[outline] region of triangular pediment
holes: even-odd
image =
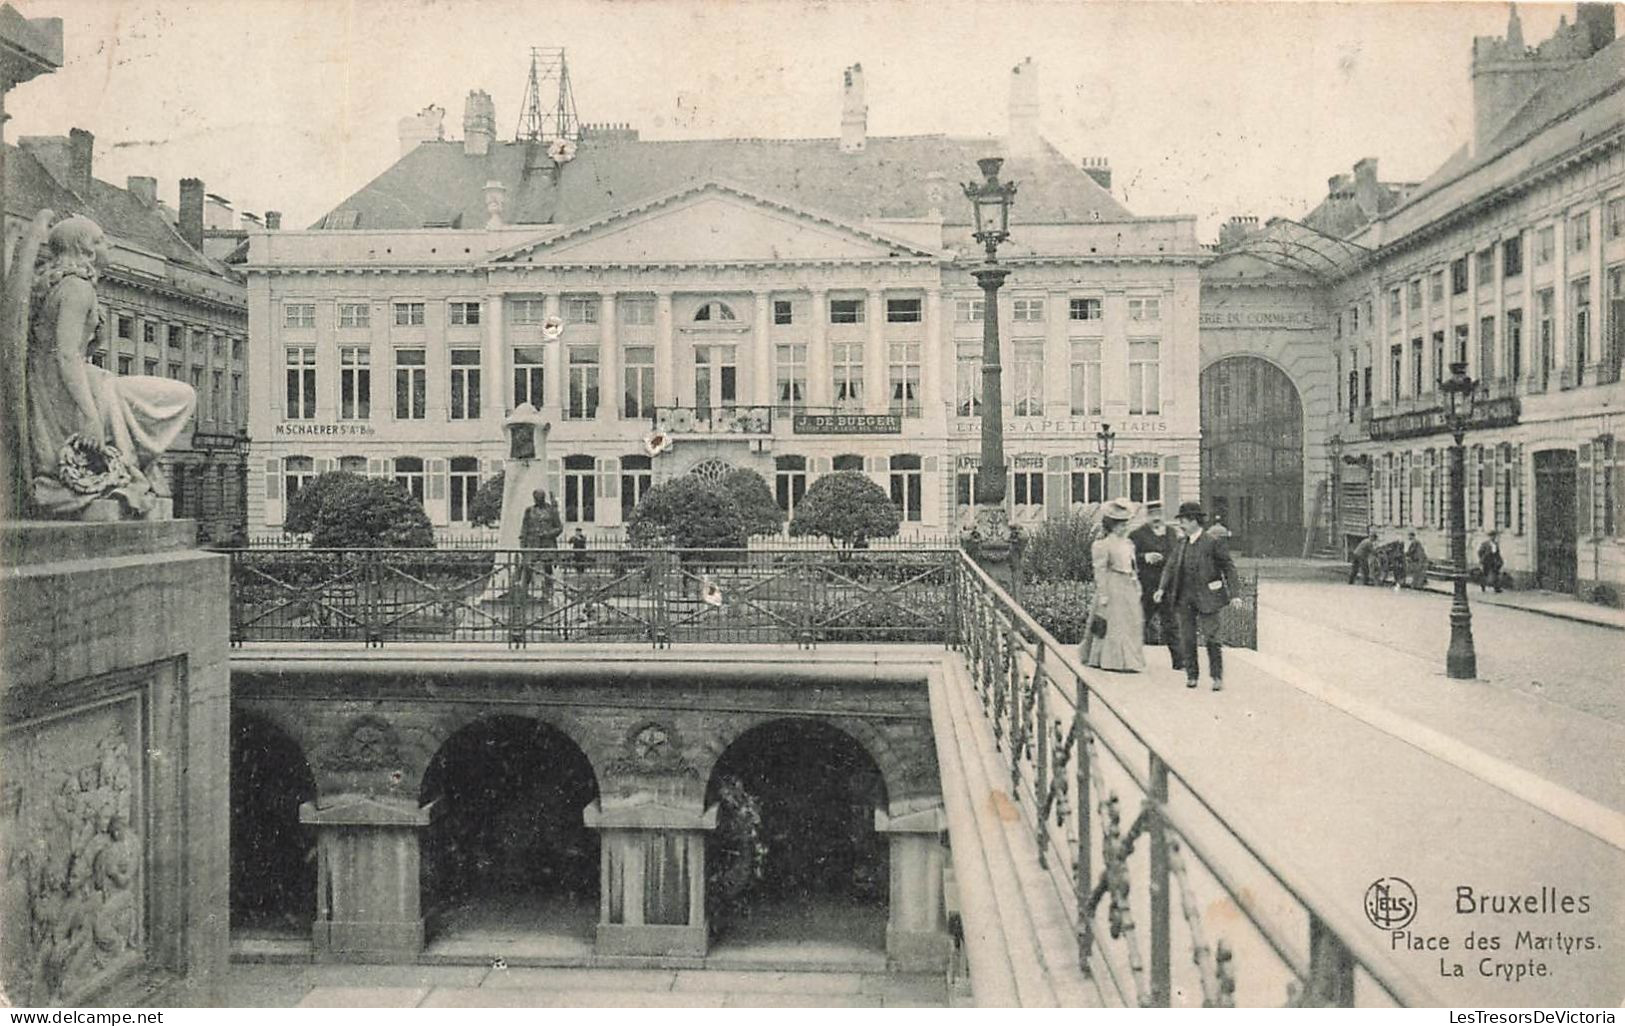
[[[750,264],[936,260],[938,254],[855,225],[717,183],[705,183],[577,227],[545,241],[527,244],[498,257],[499,263],[582,265]]]

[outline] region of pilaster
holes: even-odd
[[[619,380],[621,360],[616,329],[617,293],[613,291],[601,291],[599,295],[599,404],[597,410],[597,418],[602,421],[616,421],[621,417],[622,393]]]
[[[883,289],[869,289],[866,294],[866,316],[868,331],[864,352],[864,411],[870,413],[885,413],[889,407],[889,394],[887,376],[889,355],[885,335],[885,306]]]
[[[814,408],[826,408],[832,405],[832,375],[831,356],[827,336],[828,300],[827,291],[814,288],[811,292],[811,315],[808,342],[808,404]]]
[[[754,330],[750,349],[751,367],[751,385],[748,402],[758,405],[768,405],[772,403],[771,324],[771,293],[758,290],[754,295]]]

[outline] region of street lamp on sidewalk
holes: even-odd
[[[986,260],[970,272],[984,291],[981,432],[980,465],[975,484],[976,522],[982,556],[992,562],[1002,562],[1009,554],[1011,534],[1005,500],[1007,474],[1003,448],[1002,385],[997,294],[1009,272],[997,264],[997,247],[1009,237],[1009,213],[1018,186],[1013,182],[1000,182],[998,176],[1003,158],[991,157],[977,161],[984,180],[963,184],[964,195],[972,202],[975,218],[974,238],[985,247]]]
[[[1450,531],[1453,595],[1449,617],[1451,630],[1447,656],[1447,676],[1453,679],[1472,679],[1476,677],[1476,660],[1467,593],[1467,572],[1465,506],[1465,459],[1464,436],[1473,411],[1478,383],[1467,375],[1464,361],[1450,364],[1450,378],[1438,384],[1445,398],[1447,422],[1454,441],[1451,451],[1450,481],[1451,491]]]
[[[1109,489],[1110,475],[1110,460],[1115,442],[1116,432],[1111,429],[1109,423],[1102,422],[1096,434],[1097,449],[1101,457],[1102,475],[1102,501],[1109,501],[1111,497]]]

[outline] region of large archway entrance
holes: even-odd
[[[791,953],[794,947],[835,945],[864,952],[884,952],[888,894],[888,849],[886,840],[875,831],[874,810],[887,807],[887,793],[880,769],[862,746],[844,731],[818,720],[785,719],[758,726],[737,737],[718,760],[708,782],[707,803],[719,805],[718,825],[707,843],[707,916],[712,928],[714,956],[746,951]]]
[[[316,903],[315,829],[299,823],[299,805],[316,798],[316,783],[299,743],[274,724],[253,714],[239,713],[231,719],[230,915],[233,944],[239,947],[285,941],[308,947]]]
[[[544,723],[518,716],[497,716],[478,720],[453,734],[431,760],[423,779],[421,800],[443,802],[444,811],[423,838],[421,877],[429,954],[579,955],[590,952],[598,912],[599,846],[597,833],[584,825],[583,810],[599,795],[591,762],[569,737]]]
[[[1298,390],[1286,373],[1268,361],[1254,356],[1232,356],[1217,361],[1202,371],[1200,382],[1201,452],[1201,493],[1210,518],[1217,516],[1232,532],[1232,551],[1253,555],[1299,555],[1303,546],[1304,444],[1303,412]]]

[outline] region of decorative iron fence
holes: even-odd
[[[539,642],[644,642],[659,646],[680,643],[946,642],[955,635],[954,550],[669,550],[612,548],[595,550],[389,550],[248,549],[231,551],[231,642],[316,640],[364,642],[369,645],[421,641],[488,641],[520,647]]]
[[[1130,1005],[1169,1006],[1177,993],[1198,997],[1203,1006],[1278,1004],[1348,1006],[1358,1003],[1436,1004],[1423,987],[1385,959],[1371,926],[1309,896],[1306,882],[1281,872],[1264,855],[1256,837],[1244,835],[1128,720],[1091,686],[1071,649],[1041,628],[975,562],[957,562],[959,647],[1005,763],[1021,820],[1033,834],[1040,858],[1075,928],[1080,969],[1102,977],[1103,989]],[[1176,974],[1174,956],[1176,936],[1190,959]],[[1256,577],[1250,585],[1256,638]],[[1260,966],[1243,979],[1238,965]],[[1199,890],[1219,899],[1200,901]]]

